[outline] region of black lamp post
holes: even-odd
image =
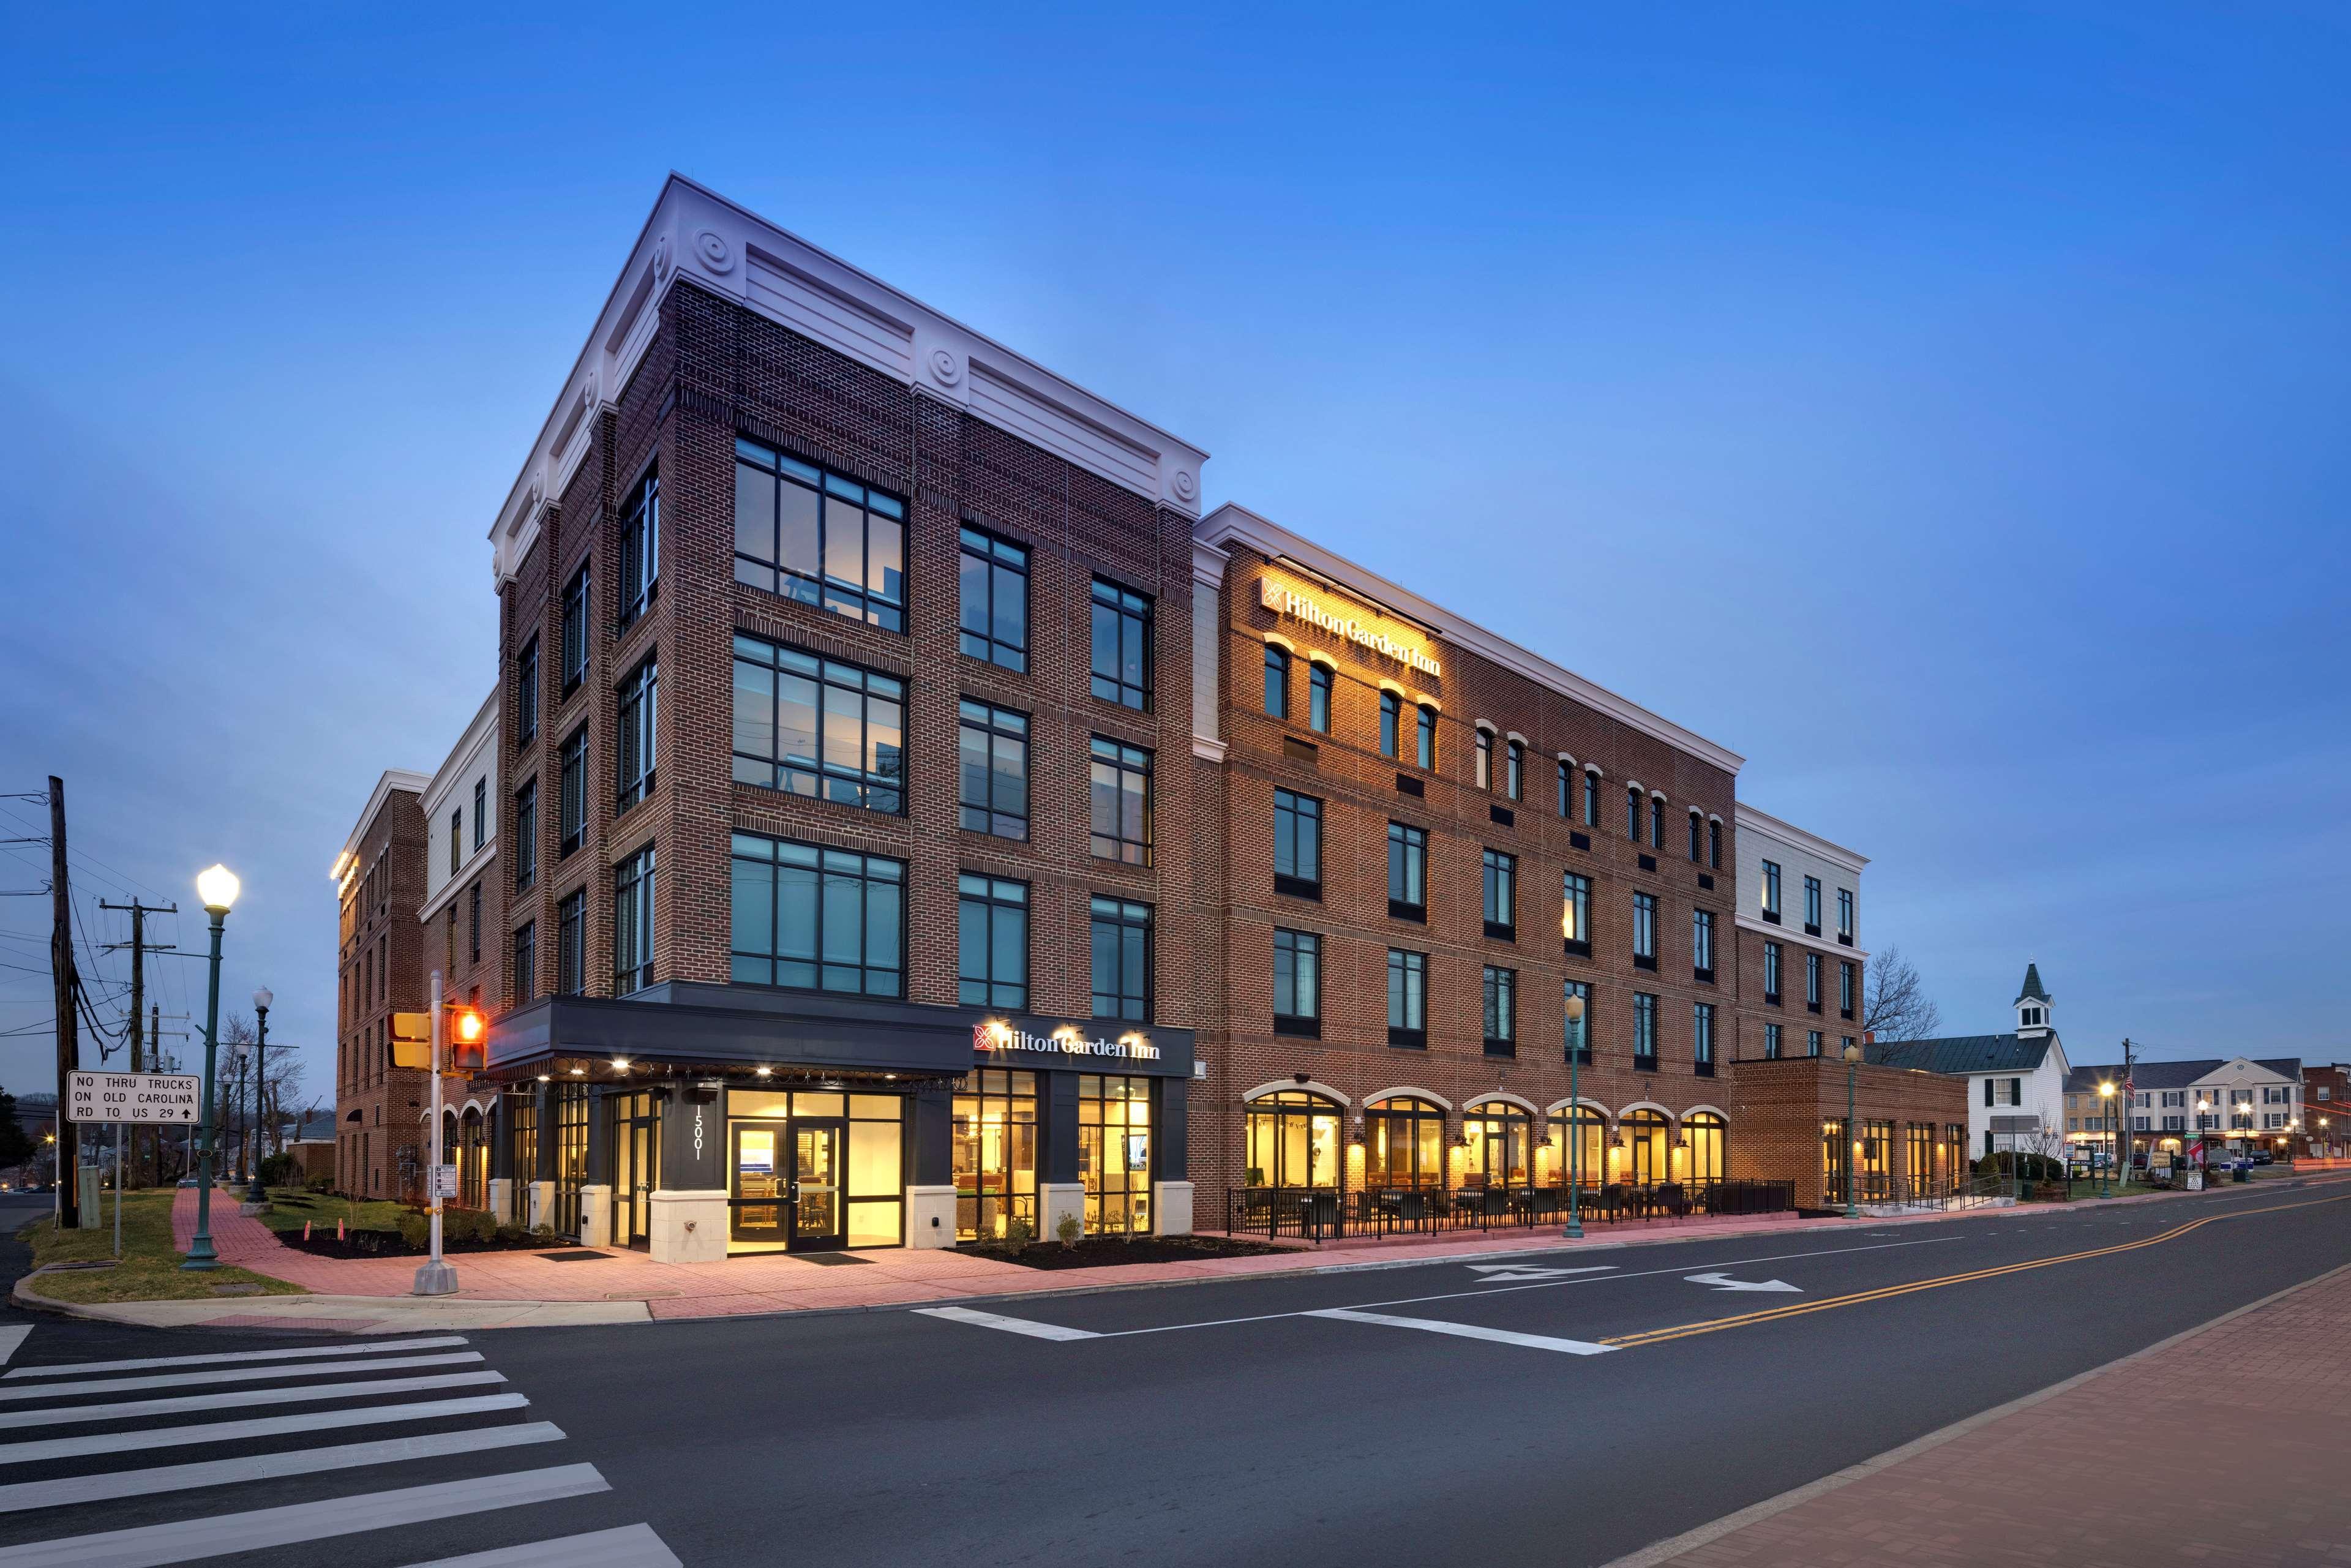
[[[254,1047],[254,1109],[253,1130],[248,1135],[248,1144],[258,1135],[263,1124],[264,1082],[264,1064],[268,1011],[275,995],[266,987],[256,989],[252,995],[256,1015],[256,1038]],[[248,1203],[258,1205],[266,1201],[258,1151],[250,1155],[251,1177],[246,1197]]]

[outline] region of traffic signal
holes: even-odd
[[[449,1015],[449,1071],[458,1072],[480,1072],[486,1066],[486,1019],[481,1010],[470,1006],[452,1004]]]
[[[394,1012],[392,1016],[390,1040],[391,1066],[399,1069],[429,1070],[431,1066],[431,1013],[423,1011],[411,1012]]]

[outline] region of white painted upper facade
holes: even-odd
[[[427,832],[425,895],[419,911],[420,921],[430,922],[462,888],[469,884],[496,854],[498,804],[496,765],[498,727],[497,692],[494,689],[420,795]]]
[[[536,538],[542,507],[562,493],[589,450],[593,412],[612,406],[655,336],[662,299],[684,279],[987,422],[1130,491],[1190,517],[1198,517],[1206,453],[684,176],[671,173],[490,532],[498,581],[511,579]]]
[[[1861,874],[1869,858],[1741,802],[1735,808],[1737,924],[1774,939],[1784,939],[1794,950],[1809,946],[1849,959],[1865,959],[1868,954],[1861,940]],[[1818,934],[1807,933],[1805,919],[1805,878],[1817,878],[1821,885],[1822,916]],[[1767,917],[1768,864],[1779,867],[1779,917],[1776,924]],[[1839,892],[1851,894],[1852,930],[1841,934]],[[1801,986],[1800,977],[1792,971],[1784,982],[1792,991]],[[1792,958],[1792,970],[1801,967],[1801,959]],[[1851,936],[1850,946],[1840,940],[1841,935]]]
[[[2062,1042],[2053,1029],[2048,1033],[2048,1048],[2037,1068],[2021,1072],[2013,1069],[1968,1073],[1970,1157],[2013,1148],[2028,1154],[2058,1154],[2065,1125],[2064,1090],[2070,1068]],[[2031,1126],[2023,1126],[2012,1119],[2031,1118]]]

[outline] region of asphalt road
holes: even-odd
[[[329,1381],[360,1391],[277,1406],[89,1420],[9,1434],[6,1440],[131,1432],[296,1411],[391,1410],[371,1381],[456,1375],[528,1406],[295,1437],[272,1434],[169,1449],[0,1461],[0,1568],[22,1560],[9,1545],[147,1525],[252,1535],[251,1510],[344,1505],[346,1531],[392,1488],[475,1486],[470,1511],[270,1547],[243,1542],[241,1563],[381,1568],[620,1528],[640,1553],[654,1537],[686,1563],[1598,1564],[2124,1354],[2351,1260],[2351,1183],[2266,1184],[2176,1201],[1897,1227],[1862,1223],[1779,1238],[1628,1248],[997,1302],[1009,1324],[908,1311],[479,1334],[419,1354],[481,1358],[430,1367],[274,1373],[227,1383],[226,1396]],[[0,1429],[26,1414],[124,1396],[105,1391],[16,1398],[23,1369],[81,1361],[294,1344],[41,1322],[0,1379]],[[263,1475],[192,1490],[159,1490],[148,1469],[367,1442],[394,1431],[461,1447],[339,1472]],[[116,1499],[47,1507],[37,1485],[128,1471]],[[590,1486],[552,1501],[521,1501],[530,1485]],[[400,1396],[402,1400],[476,1396],[475,1385]],[[32,1382],[113,1381],[114,1370]],[[557,1435],[509,1441],[541,1422]]]

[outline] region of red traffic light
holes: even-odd
[[[450,1070],[454,1071],[481,1071],[486,1065],[486,1019],[480,1009],[470,1006],[453,1006],[450,1011],[448,1033]]]

